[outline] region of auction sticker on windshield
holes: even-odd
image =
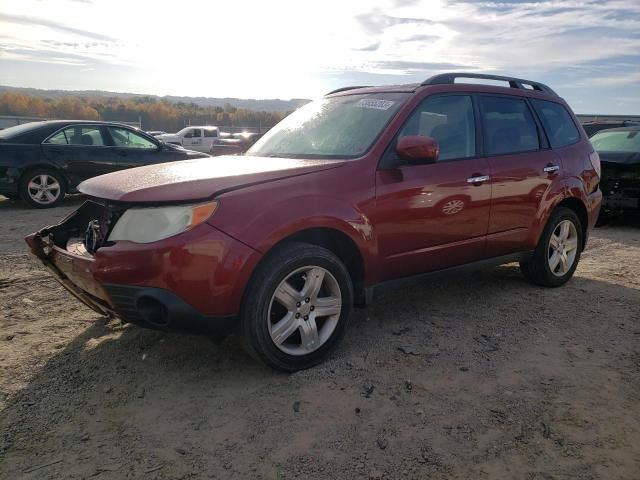
[[[356,107],[383,110],[387,110],[396,103],[394,101],[379,99],[361,99],[356,103],[354,104]]]

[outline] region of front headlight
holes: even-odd
[[[136,207],[128,209],[119,219],[110,234],[108,240],[110,241],[125,240],[137,243],[149,243],[161,240],[188,230],[206,221],[215,211],[217,207],[217,202],[210,202],[192,205],[184,205],[161,207]]]

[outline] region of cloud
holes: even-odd
[[[371,64],[371,67],[384,70],[391,70],[409,72],[431,71],[452,70],[469,70],[474,68],[468,66],[450,63],[417,62],[396,60],[396,61],[390,60],[392,61],[382,61]]]
[[[377,51],[381,44],[380,42],[376,42],[367,46],[359,48],[354,48],[351,50],[360,51]]]
[[[56,30],[98,40],[110,42],[116,42],[115,38],[90,31],[75,28],[62,23],[46,19],[27,16],[13,15],[4,13],[0,13],[0,22],[4,22],[21,25],[32,26],[34,25],[47,27]]]
[[[640,72],[637,72],[629,74],[619,74],[614,76],[598,77],[590,79],[590,83],[594,85],[605,86],[614,86],[632,84],[640,84]]]

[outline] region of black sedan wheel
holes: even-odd
[[[50,169],[36,169],[26,173],[21,180],[19,191],[20,197],[25,203],[34,208],[49,208],[58,205],[64,197],[65,193],[65,184],[60,174]]]

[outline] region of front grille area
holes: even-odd
[[[65,249],[70,245],[77,249],[77,241],[81,240],[84,245],[84,249],[91,255],[99,248],[104,245],[113,226],[124,210],[124,207],[117,208],[99,203],[92,200],[88,200],[62,222],[52,227],[47,227],[39,232],[42,238],[48,237],[58,247]]]

